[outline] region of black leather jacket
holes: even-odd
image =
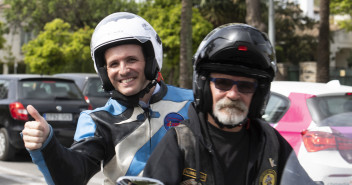
[[[190,119],[185,121],[177,127],[170,129],[154,151],[148,161],[144,172],[144,176],[159,179],[167,185],[182,184],[194,184],[221,185],[225,184],[221,167],[219,161],[216,156],[211,142],[209,138],[205,119],[202,113],[197,113],[193,106],[190,106],[188,115]],[[251,142],[248,165],[246,175],[246,181],[248,185],[280,184],[281,177],[284,171],[284,167],[288,159],[292,160],[290,164],[294,164],[291,169],[289,176],[294,178],[296,183],[302,180],[303,184],[310,184],[312,181],[300,165],[291,146],[287,142],[280,134],[267,123],[259,119],[255,120],[251,120],[248,129]],[[236,185],[236,182],[231,183]]]

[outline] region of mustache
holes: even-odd
[[[219,110],[224,108],[231,109],[236,109],[242,112],[244,112],[248,110],[248,108],[242,101],[238,100],[231,100],[226,98],[222,98],[224,99],[219,100],[216,105],[217,109]]]

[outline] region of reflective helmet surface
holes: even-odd
[[[153,80],[162,67],[162,55],[163,57],[162,43],[158,35],[151,25],[145,20],[139,16],[128,12],[117,12],[119,13],[114,13],[104,18],[96,27],[91,39],[91,54],[94,64],[95,69],[100,76],[103,82],[103,88],[107,91],[113,90],[113,87],[107,76],[106,68],[104,70],[105,62],[106,64],[104,55],[106,50],[111,47],[123,44],[138,44],[142,46],[146,61],[145,74],[148,80]]]
[[[258,87],[252,98],[248,116],[249,118],[260,117],[268,97],[270,89],[270,82],[274,79],[276,71],[276,59],[274,49],[266,35],[255,28],[245,24],[230,23],[219,27],[215,29],[206,36],[199,46],[197,51],[193,58],[193,66],[194,70],[193,79],[193,89],[195,98],[195,102],[198,109],[204,112],[210,112],[212,108],[212,101],[204,101],[212,98],[209,86],[209,74],[212,72],[224,73],[225,74],[255,78],[258,82]]]

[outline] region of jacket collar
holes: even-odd
[[[168,89],[166,85],[163,81],[160,81],[159,83],[160,87],[159,91],[157,93],[153,94],[150,100],[150,104],[156,103],[157,102],[161,100],[162,100],[162,99],[167,93]]]

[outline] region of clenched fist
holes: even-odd
[[[50,130],[50,128],[47,122],[38,112],[32,105],[28,105],[27,108],[28,113],[36,120],[34,121],[29,121],[25,123],[23,131],[22,130],[24,144],[27,149],[32,150],[33,150],[41,148],[43,144],[48,137]]]

